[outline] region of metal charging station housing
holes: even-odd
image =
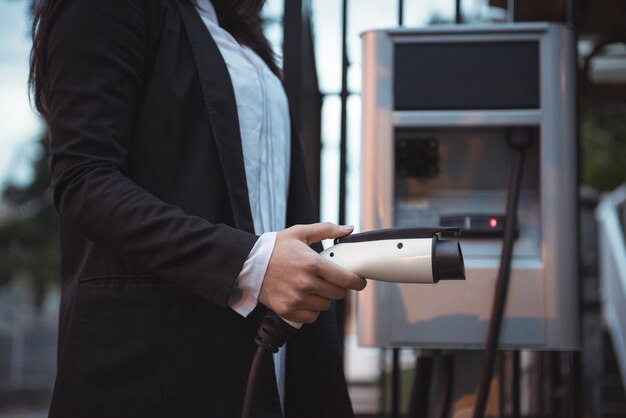
[[[534,137],[535,144],[528,153],[519,210],[519,233],[514,250],[510,284],[500,346],[506,349],[570,350],[579,347],[579,315],[577,279],[577,159],[575,35],[567,25],[542,23],[520,23],[489,25],[464,25],[368,31],[363,34],[362,149],[361,231],[397,226],[420,226],[437,221],[440,215],[460,213],[488,214],[504,212],[512,151],[505,145],[508,129],[528,130]],[[486,340],[501,249],[501,239],[473,239],[461,237],[467,280],[463,282],[441,282],[435,285],[396,284],[371,281],[357,299],[357,330],[361,346],[482,349]],[[439,162],[427,180],[403,179],[401,188],[396,170],[397,141],[436,140]],[[500,67],[508,73],[498,75]]]

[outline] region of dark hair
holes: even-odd
[[[238,42],[250,48],[258,54],[276,75],[280,77],[280,71],[275,62],[275,57],[270,45],[262,30],[262,22],[259,14],[266,0],[211,0],[215,8],[222,27],[232,34]],[[63,0],[35,0],[32,28],[32,48],[30,56],[30,63],[29,84],[34,105],[41,115],[47,120],[49,116],[47,105],[48,82],[47,73],[47,56],[49,27],[56,9]]]
[[[240,44],[245,45],[250,48],[262,58],[272,71],[275,74],[280,77],[280,71],[276,65],[274,53],[269,43],[262,30],[262,21],[260,17],[260,12],[266,0],[211,0],[216,10],[221,26],[230,33]]]
[[[46,64],[47,52],[47,42],[48,23],[53,12],[54,4],[54,0],[33,0],[33,19],[31,31],[32,39],[32,47],[30,55],[30,68],[28,81],[32,96],[33,103],[38,111],[46,120],[49,116],[46,103],[47,99],[46,95],[48,88],[48,79],[46,76],[47,68]]]

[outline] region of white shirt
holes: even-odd
[[[256,307],[259,294],[276,239],[276,232],[285,228],[286,209],[289,181],[291,128],[290,124],[288,102],[281,82],[258,55],[249,48],[238,43],[229,32],[221,28],[214,8],[209,0],[195,0],[195,6],[203,22],[213,37],[227,65],[236,99],[249,200],[256,234],[261,235],[244,264],[228,302],[229,307],[245,317]],[[276,374],[281,406],[284,402],[284,377],[285,351],[284,346],[274,357]]]

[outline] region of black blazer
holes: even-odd
[[[227,295],[256,239],[248,199],[236,106],[228,71],[218,49],[189,0],[59,0],[51,18],[48,49],[49,104],[54,200],[61,216],[62,292],[57,375],[50,416],[86,418],[200,417],[235,418],[240,416],[247,374],[255,348],[254,337],[263,306],[245,319],[227,308]],[[304,418],[353,417],[342,369],[336,325],[331,312],[323,312],[315,324],[305,326],[288,342],[285,417]],[[293,132],[287,224],[314,222],[315,216],[304,176],[303,161],[297,135]],[[280,417],[280,408],[270,358],[264,366],[264,384],[255,409],[260,417]]]

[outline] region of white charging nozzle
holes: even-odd
[[[399,283],[413,283],[432,284],[442,280],[465,280],[465,271],[462,253],[458,240],[460,228],[437,227],[435,228],[390,228],[359,233],[335,239],[335,244],[321,253],[322,256],[338,265],[367,279]],[[298,329],[303,325],[280,318],[293,328]]]
[[[462,253],[458,240],[460,228],[392,228],[359,233],[336,239],[334,245],[323,252],[322,256],[342,267],[368,279],[400,283],[436,283],[440,280],[465,280],[465,272]]]

